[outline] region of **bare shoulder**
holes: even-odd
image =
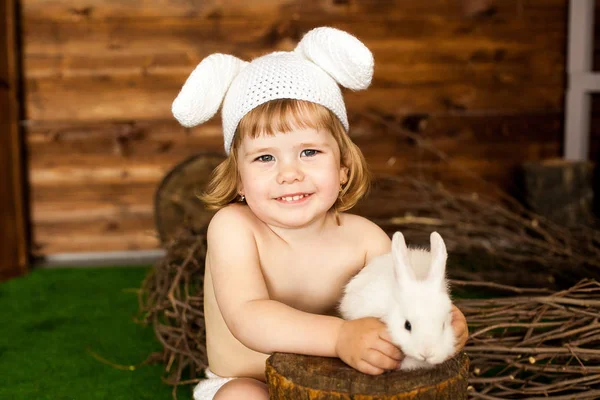
[[[352,214],[342,213],[340,216],[342,226],[344,226],[349,235],[357,240],[357,245],[363,248],[365,253],[365,260],[367,264],[372,258],[386,253],[391,250],[391,240],[385,231],[375,223],[364,217]]]
[[[359,232],[381,237],[388,235],[376,224],[370,220],[364,217],[358,215],[346,213],[341,213],[340,216],[341,225],[349,230],[353,232]]]
[[[209,224],[207,234],[209,242],[221,239],[229,241],[233,240],[237,237],[251,235],[254,229],[256,217],[246,206],[234,204],[225,207],[216,212]]]
[[[231,224],[240,224],[243,226],[251,226],[256,218],[246,205],[231,204],[217,211],[209,223],[209,230],[211,227],[221,227],[222,225],[226,225],[231,228]]]

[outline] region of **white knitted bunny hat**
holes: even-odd
[[[370,85],[373,73],[373,57],[369,49],[355,37],[343,31],[328,27],[314,28],[305,35],[294,50],[290,52],[275,52],[255,59],[249,63],[230,55],[220,54],[213,54],[205,58],[190,75],[172,105],[172,112],[182,126],[193,127],[206,121],[215,115],[222,103],[223,128],[225,151],[229,154],[237,126],[243,116],[256,107],[271,100],[278,99],[290,99],[303,100],[319,104],[331,110],[340,120],[347,132],[349,127],[343,98],[338,84],[353,90],[364,90]]]

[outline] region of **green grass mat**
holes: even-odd
[[[171,387],[162,382],[163,365],[137,365],[134,370],[122,370],[98,360],[92,352],[113,363],[127,366],[142,363],[150,353],[161,348],[150,327],[145,327],[134,322],[137,309],[137,291],[147,271],[146,268],[88,268],[84,269],[38,269],[23,277],[0,283],[0,399],[22,400],[101,399],[172,399]],[[190,387],[179,389],[178,399],[191,399]]]

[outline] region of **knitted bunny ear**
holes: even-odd
[[[309,31],[298,44],[295,51],[319,66],[334,78],[340,85],[353,90],[364,90],[370,85],[373,74],[374,62],[373,57],[369,49],[355,37],[343,31],[329,27],[320,27]]]
[[[190,75],[172,105],[172,113],[182,126],[193,127],[206,121],[216,114],[232,81],[237,75],[248,63],[231,55],[215,53],[205,58],[194,70]]]

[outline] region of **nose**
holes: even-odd
[[[429,358],[431,358],[433,354],[431,349],[430,348],[426,348],[421,352],[419,353],[420,355],[423,359],[425,361]]]
[[[304,173],[296,161],[289,161],[285,162],[281,162],[277,177],[278,184],[291,183],[298,181],[302,181],[304,177]]]

